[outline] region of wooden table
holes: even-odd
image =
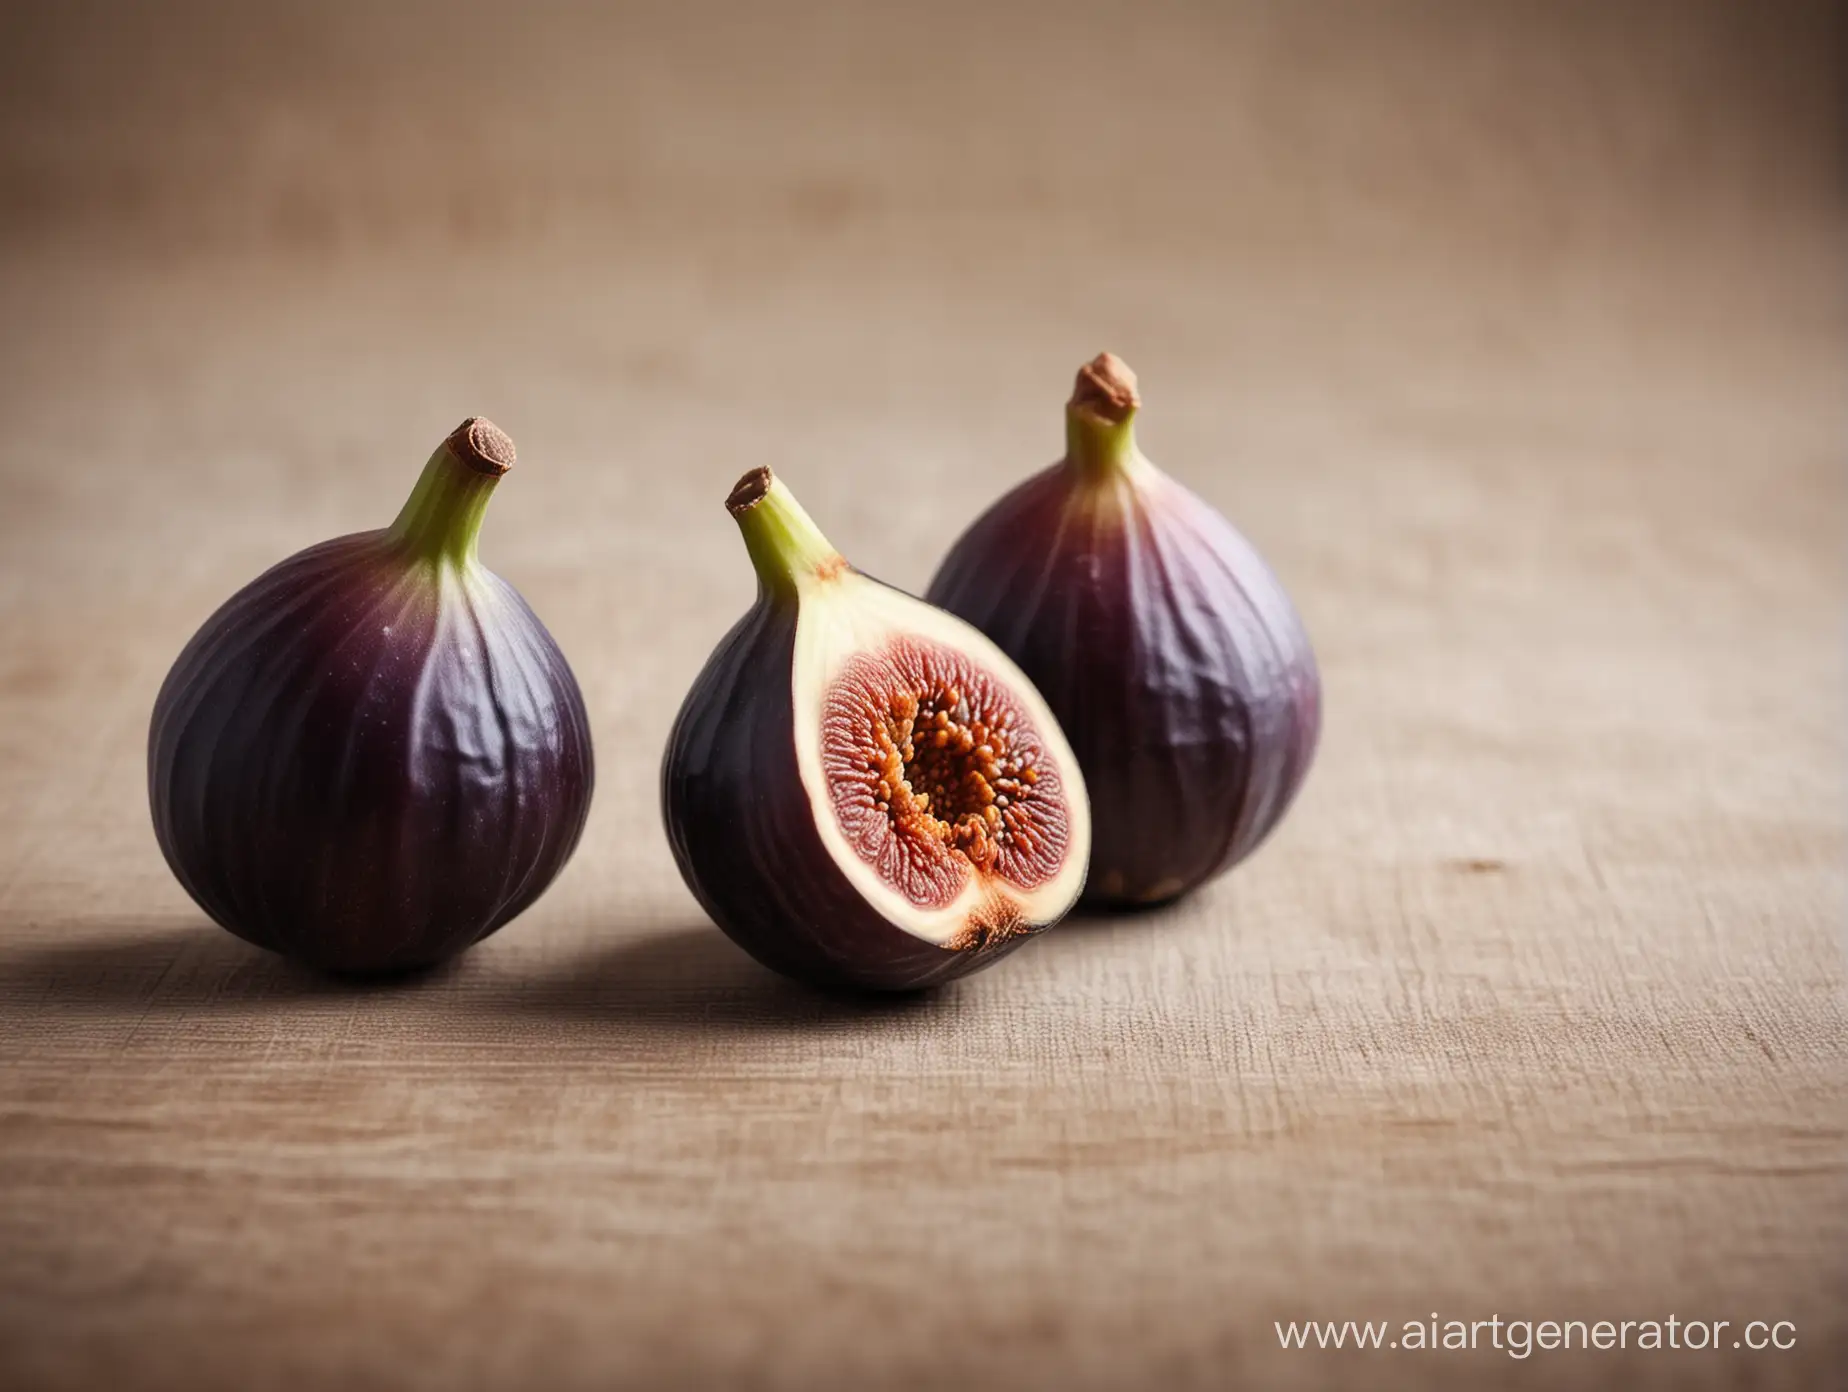
[[[347,9],[36,15],[0,60],[0,470],[0,1385],[57,1388],[1446,1386],[1817,1387],[1848,1362],[1848,1029],[1843,960],[1843,241],[1837,21],[1823,8],[1409,6],[720,11],[410,15]],[[761,972],[701,918],[659,833],[655,770],[676,705],[753,584],[721,499],[743,468],[769,462],[864,569],[916,589],[967,518],[1054,453],[1070,371],[1105,346],[1141,371],[1147,451],[1245,528],[1298,597],[1326,673],[1327,737],[1298,810],[1249,866],[1165,914],[1070,922],[992,972],[927,998],[857,1005],[809,994]],[[319,538],[387,521],[432,442],[470,412],[492,415],[521,445],[483,541],[571,655],[593,714],[601,784],[583,848],[537,908],[434,980],[360,990],[308,976],[212,928],[164,870],[145,813],[145,720],[164,670],[205,613],[269,562]],[[1424,1319],[1731,1320],[1717,1352],[1284,1352],[1274,1320]],[[1795,1350],[1725,1348],[1751,1319],[1793,1322]]]

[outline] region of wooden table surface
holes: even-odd
[[[0,1271],[0,1385],[55,1388],[1456,1386],[1821,1387],[1848,1359],[1848,1006],[1844,1005],[1843,468],[1848,333],[1835,12],[1802,7],[1452,5],[874,10],[441,11],[45,8],[0,57]],[[1166,913],[1069,922],[991,972],[919,1000],[846,1003],[781,984],[728,945],[680,885],[657,821],[656,766],[684,689],[754,587],[722,497],[744,467],[771,463],[863,569],[916,589],[967,518],[1058,450],[1060,404],[1077,363],[1108,346],[1142,373],[1145,449],[1248,532],[1297,596],[1326,674],[1326,740],[1298,809],[1251,864]],[[217,601],[294,548],[388,520],[433,441],[475,411],[509,429],[522,457],[495,500],[482,551],[550,623],[587,692],[601,770],[597,800],[577,858],[534,910],[434,979],[362,990],[308,976],[210,926],[165,871],[145,811],[145,722],[167,664]],[[1426,1319],[1791,1320],[1799,1346],[1771,1352],[1283,1352],[1273,1320]]]

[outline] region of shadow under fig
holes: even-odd
[[[1173,898],[1151,903],[1118,905],[1094,905],[1080,904],[1048,932],[1048,936],[1071,930],[1093,930],[1118,926],[1132,927],[1139,930],[1158,931],[1163,924],[1181,916],[1181,908],[1189,902],[1192,896],[1185,894]]]
[[[914,1016],[942,1008],[957,992],[956,982],[928,991],[898,994],[820,990],[788,981],[759,964],[710,923],[701,922],[619,939],[576,955],[535,980],[524,981],[509,1004],[519,1011],[562,1020],[668,1029],[827,1029]]]
[[[930,992],[899,995],[820,991],[789,982],[756,963],[710,923],[629,932],[566,954],[499,953],[498,935],[452,961],[416,972],[380,977],[339,976],[297,965],[202,920],[191,924],[81,923],[66,941],[20,943],[0,930],[0,1017],[80,1011],[136,1018],[152,1013],[249,1012],[333,998],[374,999],[379,1006],[453,1022],[470,1017],[561,1021],[645,1031],[779,1030],[830,1029],[909,1016],[941,1007],[958,989],[954,983]]]
[[[179,926],[120,923],[75,925],[67,941],[19,943],[0,933],[0,1009],[9,1013],[77,1007],[138,1016],[149,1011],[236,1010],[334,996],[408,994],[455,969],[454,964],[386,977],[348,978],[314,971],[247,943],[204,920]]]

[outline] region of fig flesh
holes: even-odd
[[[514,460],[512,441],[489,422],[473,417],[438,447],[393,526],[313,546],[268,570],[214,613],[181,653],[156,699],[149,739],[149,799],[159,845],[182,886],[216,922],[242,938],[318,968],[343,973],[389,973],[431,965],[470,946],[522,912],[551,884],[579,841],[595,778],[588,720],[574,675],[549,633],[514,588],[479,564],[476,540],[489,497]]]
[[[898,990],[930,986],[992,963],[1064,915],[1080,893],[1089,841],[1089,816],[1082,776],[1058,725],[1033,687],[991,642],[958,620],[858,572],[837,553],[782,483],[760,468],[745,476],[728,500],[759,577],[759,599],[716,648],[680,710],[662,765],[663,816],[674,855],[689,888],[718,926],[767,967],[813,985]]]
[[[1039,688],[1070,739],[1091,794],[1095,826],[1085,902],[1116,907],[1162,903],[1195,888],[1249,855],[1282,818],[1306,776],[1320,732],[1321,698],[1317,667],[1299,615],[1269,566],[1221,514],[1148,461],[1135,446],[1133,423],[1140,402],[1133,373],[1108,353],[1083,368],[1067,412],[1067,455],[999,500],[952,546],[925,597],[977,626],[1013,658]]]

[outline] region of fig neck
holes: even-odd
[[[746,473],[727,500],[727,507],[738,524],[759,579],[761,592],[768,597],[788,598],[807,585],[830,579],[848,570],[845,562],[793,495],[767,468]]]
[[[466,568],[477,563],[479,533],[491,495],[499,481],[499,474],[489,473],[461,458],[450,442],[446,442],[431,455],[417,483],[391,527],[390,534],[407,552],[424,561]]]
[[[1148,467],[1135,443],[1133,409],[1119,419],[1109,419],[1075,403],[1066,408],[1066,462],[1086,482],[1101,483],[1134,476]]]

